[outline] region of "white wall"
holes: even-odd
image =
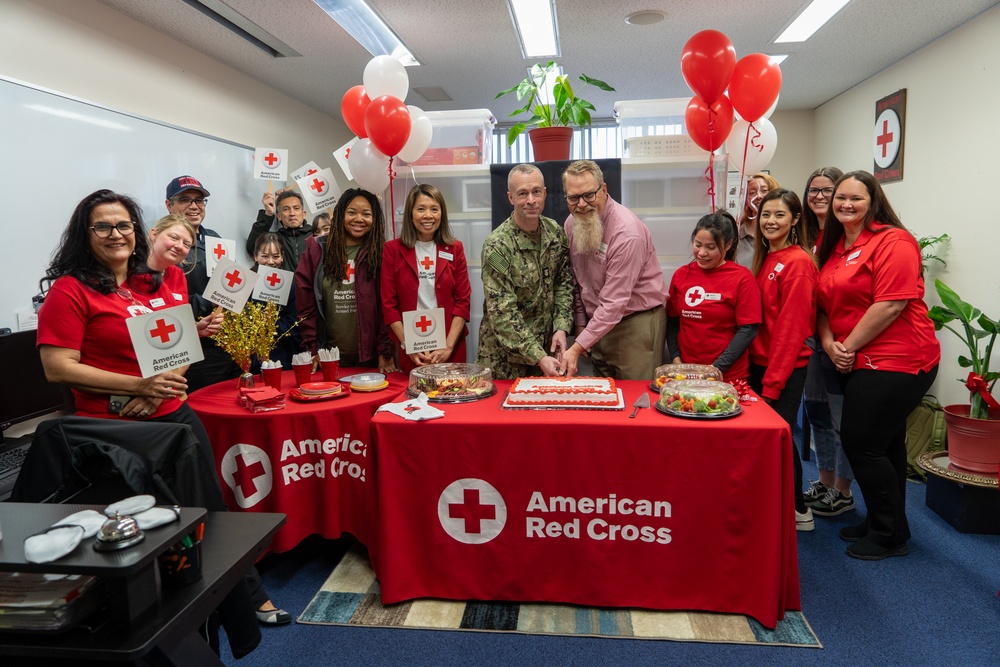
[[[331,166],[342,180],[331,153],[353,136],[341,121],[284,95],[94,0],[0,0],[0,74],[111,107],[249,146],[288,147],[293,169],[312,159],[322,166]]]
[[[871,148],[875,101],[897,90],[907,88],[904,180],[884,186],[887,194],[905,224],[919,237],[947,233],[953,238],[943,255],[949,266],[933,270],[926,276],[929,304],[938,303],[932,280],[938,277],[994,319],[1000,316],[1000,257],[1000,225],[997,221],[998,191],[995,162],[1000,152],[1000,133],[996,129],[996,119],[1000,112],[1000,7],[992,9],[815,110],[815,165],[836,165],[845,171],[874,168]],[[942,362],[934,392],[943,403],[966,403],[969,395],[956,379],[967,375],[967,370],[959,368],[956,360],[964,347],[951,333],[941,332]],[[1000,368],[1000,349],[992,366]]]
[[[814,112],[809,110],[785,111],[777,111],[769,118],[775,126],[778,138],[776,153],[767,167],[782,187],[792,190],[802,197],[807,176],[819,166],[814,156],[814,137],[815,133]]]

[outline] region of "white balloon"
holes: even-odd
[[[348,166],[354,179],[361,188],[373,193],[382,193],[389,186],[389,158],[380,152],[374,147],[368,138],[358,140],[351,148],[348,158]]]
[[[408,76],[403,65],[396,59],[386,55],[374,57],[367,65],[363,75],[363,83],[368,96],[372,100],[382,96],[390,96],[404,101],[409,88]]]
[[[411,128],[409,137],[403,148],[399,150],[398,157],[409,163],[417,162],[429,146],[432,138],[433,130],[430,120],[421,108],[407,104],[411,120]]]
[[[734,169],[746,175],[760,172],[771,160],[775,154],[777,143],[777,134],[774,126],[767,118],[762,118],[751,124],[744,120],[736,121],[726,143],[729,160]]]
[[[775,98],[774,102],[768,110],[768,111],[761,117],[765,119],[769,119],[776,109],[780,98],[780,93],[779,96]]]

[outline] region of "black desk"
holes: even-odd
[[[128,615],[117,611],[92,631],[82,628],[61,634],[0,633],[0,656],[18,656],[31,659],[31,664],[38,665],[37,658],[59,659],[60,665],[80,663],[134,661],[145,658],[168,664],[200,665],[223,664],[195,632],[268,545],[272,536],[284,522],[284,514],[208,512],[199,508],[182,508],[181,521],[148,531],[145,540],[135,547],[118,552],[101,553],[94,551],[88,539],[72,554],[56,562],[40,565],[23,562],[23,538],[86,506],[0,503],[0,524],[4,533],[0,545],[0,570],[91,574],[121,578],[121,583],[113,582],[119,604],[131,605]],[[203,578],[196,583],[156,593],[156,557],[204,518],[206,525],[202,546]],[[140,610],[149,594],[150,577],[155,597],[152,604]],[[18,664],[14,659],[3,657],[4,666]]]

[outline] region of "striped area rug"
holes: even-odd
[[[298,623],[368,627],[508,632],[535,634],[575,635],[590,637],[625,638],[823,648],[802,612],[788,612],[774,631],[765,628],[753,619],[742,615],[701,612],[661,612],[648,610],[599,608],[551,604],[524,604],[500,602],[470,602],[422,599],[385,606],[381,602],[379,586],[365,554],[351,550],[347,552],[298,619]]]

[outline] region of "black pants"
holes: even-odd
[[[843,377],[844,403],[841,430],[841,440],[867,508],[868,539],[883,547],[891,548],[904,544],[910,535],[905,509],[906,482],[907,474],[905,439],[907,417],[929,389],[937,374],[937,366],[929,371],[915,374],[873,370],[857,370]]]
[[[778,399],[772,402],[769,406],[793,429],[796,422],[807,373],[807,367],[793,369]],[[802,489],[803,474],[800,454],[793,441],[791,448],[792,454],[794,483],[793,496],[796,511],[803,514],[806,510]],[[763,377],[767,367],[751,364],[749,382],[751,389],[759,395],[761,394]]]

